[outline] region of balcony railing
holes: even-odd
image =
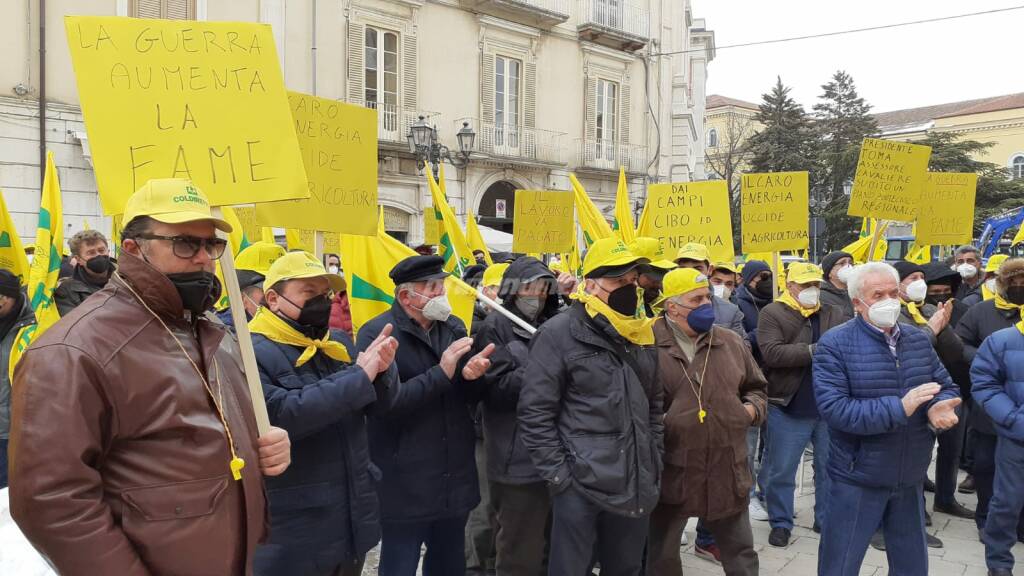
[[[407,146],[407,135],[412,124],[418,121],[419,116],[424,116],[427,121],[433,123],[437,121],[440,115],[437,113],[376,102],[360,100],[348,102],[376,110],[378,118],[378,142],[395,145]]]
[[[627,172],[636,173],[645,172],[648,159],[646,146],[626,144],[609,140],[577,139],[577,161],[579,167],[586,168],[608,170],[617,170],[621,165]]]
[[[461,128],[463,122],[469,122],[477,134],[473,151],[499,158],[540,162],[564,164],[564,133],[534,128],[525,128],[521,126],[478,121],[470,118],[464,118],[455,123],[454,132]]]
[[[568,20],[571,13],[570,6],[570,0],[462,0],[462,4],[466,7],[476,11],[528,25],[549,28]]]
[[[597,42],[633,50],[643,46],[650,37],[650,14],[648,10],[619,0],[579,0],[578,27],[581,37]]]

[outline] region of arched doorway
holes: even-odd
[[[478,208],[479,224],[511,234],[513,230],[514,200],[517,187],[514,183],[505,180],[501,180],[494,183],[487,188],[483,195]]]

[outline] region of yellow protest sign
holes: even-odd
[[[104,213],[121,214],[129,196],[151,178],[183,177],[191,179],[215,205],[242,204],[309,197],[309,192],[270,26],[256,23],[141,19],[117,17],[66,16],[65,26]]]
[[[654,237],[659,239],[669,258],[674,258],[675,253],[685,244],[693,242],[705,245],[709,250],[712,261],[732,261],[735,256],[733,242],[728,189],[724,180],[649,185],[646,209],[647,215],[642,221],[638,236]]]
[[[248,243],[253,243],[261,240],[261,232],[260,228],[256,222],[255,208],[251,206],[236,207],[232,207],[241,225],[243,234],[245,239]]]
[[[744,253],[808,249],[808,226],[809,222],[808,185],[808,172],[781,172],[777,173],[766,173],[744,174],[741,180],[741,225],[742,249]]]
[[[377,215],[377,114],[375,110],[296,92],[288,92],[288,99],[309,185],[310,198],[306,199],[257,205],[257,222],[261,225],[337,232],[359,235],[375,235]]]
[[[513,227],[513,252],[522,253],[561,253],[571,251],[574,231],[574,198],[570,191],[515,190],[515,197]]]
[[[848,215],[911,222],[916,218],[932,148],[926,146],[879,139],[865,138],[862,144],[848,210]]]
[[[955,245],[972,243],[976,190],[978,175],[974,173],[960,173],[928,172],[921,199],[916,228],[915,245]]]

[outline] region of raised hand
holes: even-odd
[[[950,429],[958,423],[959,419],[955,410],[962,402],[960,396],[935,403],[928,411],[928,417],[930,422],[934,428],[940,431]]]
[[[471,358],[463,368],[462,375],[465,380],[475,380],[483,376],[490,366],[490,362],[489,357],[495,349],[495,345],[492,343],[486,346],[483,350]]]
[[[440,363],[441,368],[449,379],[453,378],[458,363],[464,355],[470,351],[473,341],[471,337],[464,337],[453,342],[445,351],[442,355]]]
[[[952,306],[951,302],[942,302],[944,303],[939,303],[937,311],[932,316],[927,323],[933,334],[937,335],[949,325],[952,311]]]
[[[390,336],[394,327],[389,323],[366,349],[357,356],[356,364],[364,370],[370,380],[373,380],[390,366],[394,359],[398,345],[397,340]]]
[[[933,382],[920,385],[910,390],[902,399],[902,403],[907,417],[911,417],[920,405],[931,401],[934,397],[942,388],[939,384]]]

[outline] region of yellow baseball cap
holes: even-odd
[[[332,290],[339,293],[346,289],[346,280],[339,275],[329,273],[315,256],[305,251],[294,251],[286,254],[276,259],[267,272],[263,287],[265,291],[270,289],[273,285],[281,281],[299,279],[322,277],[327,279]]]
[[[627,246],[634,255],[648,259],[651,266],[667,271],[675,269],[677,266],[673,261],[667,260],[661,243],[657,238],[647,237],[637,237]]]
[[[625,244],[615,237],[609,237],[595,241],[588,250],[584,258],[583,267],[584,278],[619,277],[634,269],[638,264],[647,263],[647,259],[633,254]]]
[[[676,256],[676,261],[683,259],[685,259],[710,262],[709,252],[707,247],[699,243],[687,243],[681,248],[679,250]]]
[[[264,241],[259,241],[251,244],[241,251],[235,258],[235,266],[237,270],[249,270],[260,274],[266,276],[274,262],[286,254],[285,249],[278,244]]]
[[[788,282],[794,282],[800,284],[822,281],[823,273],[822,269],[818,266],[812,263],[806,262],[793,262],[788,265],[786,280]]]
[[[734,274],[738,274],[739,270],[733,262],[724,261],[720,262],[714,263],[713,268],[717,270],[724,270]]]
[[[990,257],[985,265],[984,272],[988,273],[990,272],[994,273],[998,273],[998,270],[1001,264],[1006,261],[1010,256],[1006,254],[997,254]]]
[[[663,287],[661,295],[653,304],[656,306],[670,298],[685,294],[699,288],[708,288],[709,284],[707,276],[692,268],[678,268],[667,273],[663,280]]]
[[[125,208],[122,220],[126,225],[137,217],[146,216],[163,223],[174,224],[206,220],[211,221],[218,230],[228,233],[232,232],[232,226],[224,220],[212,216],[208,199],[190,180],[181,178],[167,178],[165,179],[151,179],[130,197]]]
[[[487,267],[482,277],[481,286],[486,287],[497,287],[501,284],[503,276],[509,265],[508,263],[498,263]]]

